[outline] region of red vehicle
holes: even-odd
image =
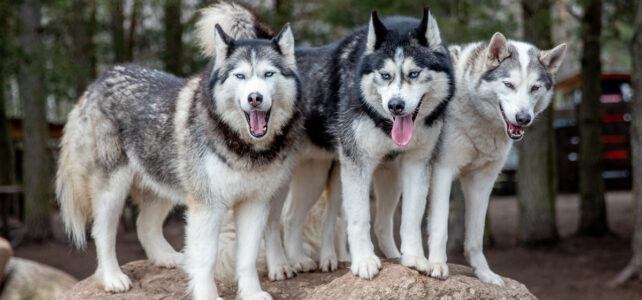
[[[603,132],[602,140],[604,147],[603,155],[604,159],[604,170],[602,174],[607,189],[630,189],[632,184],[631,173],[632,164],[630,154],[630,132],[632,91],[629,73],[602,73],[602,92],[601,101],[603,109],[603,116],[602,120]],[[581,100],[581,83],[580,74],[576,74],[559,81],[556,85],[555,110],[555,119],[554,124],[557,146],[559,190],[566,192],[573,192],[578,190],[578,161],[579,157],[578,148],[580,140],[576,123],[579,104]]]

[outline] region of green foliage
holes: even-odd
[[[163,60],[166,27],[163,23],[163,5],[172,0],[112,0],[108,1],[88,0],[48,0],[44,2],[42,26],[43,45],[46,49],[45,75],[47,94],[54,97],[56,101],[71,104],[75,102],[82,89],[107,67],[117,61],[117,57],[128,56],[135,63],[154,68],[164,68],[167,64],[167,57]],[[413,0],[309,0],[305,2],[289,0],[259,1],[251,0],[239,0],[254,11],[276,31],[287,22],[292,23],[298,45],[320,45],[336,41],[353,29],[367,24],[372,9],[376,9],[382,17],[402,15],[420,18],[424,5],[429,5],[433,16],[437,19],[443,37],[451,44],[490,39],[493,33],[499,31],[511,38],[518,38],[520,12],[518,3],[496,0],[461,0],[424,2]],[[628,43],[632,34],[633,5],[631,0],[615,0],[605,3],[604,16],[603,48],[610,66],[626,70],[630,64],[627,48],[621,45]],[[185,76],[201,71],[208,60],[201,56],[193,32],[197,10],[214,1],[202,0],[184,0],[182,5],[183,49],[179,60],[181,68],[174,71]],[[1,29],[0,43],[6,46],[1,69],[6,79],[17,73],[21,54],[16,47],[17,29],[15,22],[10,22],[7,27]],[[74,29],[82,22],[92,25],[91,39],[93,47],[93,56],[90,55],[91,69],[79,59],[75,47]],[[117,38],[125,48],[130,47],[132,53],[119,53],[114,46],[112,14],[115,3],[123,1],[122,20],[123,36]],[[0,7],[11,7],[9,11],[16,13],[19,0],[2,0]],[[579,26],[566,34],[579,41]],[[136,18],[132,18],[132,4],[138,5]],[[130,33],[131,20],[136,20],[136,29]],[[55,120],[64,121],[66,113],[62,112]],[[93,20],[91,13],[91,2],[96,4]],[[81,10],[75,9],[78,2],[85,4]],[[567,2],[571,5],[578,5],[581,0]],[[555,24],[558,20],[553,19],[553,29],[557,30]]]
[[[602,46],[603,52],[609,54],[605,63],[605,71],[616,69],[623,70],[631,70],[631,58],[628,52],[629,44],[632,39],[634,31],[634,27],[633,29],[635,8],[634,1],[628,0],[612,0],[610,1],[605,1],[603,5],[603,15]]]
[[[353,29],[367,24],[372,10],[376,9],[381,17],[402,15],[420,18],[425,5],[422,1],[410,0],[327,0],[308,2],[297,6],[288,1],[279,1],[284,8],[270,8],[258,7],[257,10],[264,20],[275,28],[279,28],[287,19],[293,22],[295,35],[300,44],[319,45],[337,40]],[[505,9],[506,4],[499,0],[474,1],[470,0],[458,0],[454,1],[435,1],[430,3],[431,12],[438,21],[442,35],[451,43],[458,43],[490,39],[493,33],[500,31],[509,36],[514,35],[518,29],[515,13]],[[318,22],[329,25],[325,27],[319,26]],[[252,7],[252,3],[247,0],[246,5]],[[297,16],[289,16],[295,11]]]

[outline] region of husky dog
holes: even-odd
[[[520,140],[524,134],[524,129],[532,123],[535,117],[550,104],[553,93],[554,77],[565,55],[566,43],[549,50],[539,50],[535,46],[522,42],[508,40],[500,33],[496,33],[489,42],[480,42],[450,47],[456,78],[456,93],[446,112],[446,121],[433,160],[431,192],[431,209],[429,219],[429,275],[436,278],[445,278],[449,275],[446,260],[446,248],[450,190],[453,179],[459,177],[464,194],[466,206],[465,239],[464,252],[477,277],[484,282],[503,285],[501,277],[491,271],[482,250],[484,225],[490,193],[514,140]]]
[[[306,129],[313,151],[307,154],[306,161],[298,166],[291,185],[292,211],[287,212],[286,219],[302,218],[309,207],[317,199],[323,188],[327,171],[317,153],[335,154],[340,164],[340,171],[336,167],[329,177],[330,183],[340,180],[340,184],[331,184],[328,190],[330,204],[326,219],[330,216],[335,219],[339,209],[337,203],[342,199],[352,262],[351,269],[354,275],[371,280],[382,266],[370,239],[370,218],[369,199],[370,185],[374,178],[377,196],[390,202],[377,204],[377,214],[392,214],[398,197],[388,197],[389,190],[400,188],[404,196],[401,231],[402,245],[401,264],[423,271],[427,270],[428,262],[424,255],[420,227],[428,189],[426,183],[429,179],[428,163],[442,127],[443,112],[454,91],[454,83],[451,61],[435,20],[426,8],[422,20],[402,17],[394,17],[382,20],[373,12],[368,26],[358,29],[337,43],[320,48],[302,49],[296,52],[305,88],[303,98],[313,112],[306,117]],[[321,266],[324,271],[337,268],[332,235],[334,223],[324,226]],[[290,226],[286,221],[286,250],[289,258],[294,257],[295,266],[302,252],[298,248],[294,254],[287,234]],[[300,245],[300,229],[294,229],[294,240]],[[301,184],[306,179],[315,181],[306,186]],[[303,228],[303,221],[295,225]]]
[[[225,212],[233,207],[239,241],[236,270],[240,297],[246,299],[271,299],[270,295],[261,290],[255,265],[271,199],[285,197],[297,143],[303,132],[302,106],[299,100],[300,84],[296,71],[293,36],[288,24],[271,40],[235,39],[227,35],[219,26],[210,28],[215,57],[202,73],[184,80],[162,72],[129,65],[113,66],[90,86],[70,114],[63,136],[57,179],[57,193],[67,230],[79,246],[85,245],[85,224],[93,219],[92,235],[96,243],[98,262],[95,277],[107,291],[121,292],[131,288],[131,281],[119,268],[114,248],[118,220],[127,195],[132,194],[139,204],[138,236],[150,260],[161,266],[175,266],[181,263],[182,257],[162,237],[162,224],[167,213],[177,203],[187,204],[186,245],[184,251],[184,267],[189,276],[189,288],[194,299],[216,299],[218,295],[214,277],[219,229]]]
[[[303,253],[302,234],[306,214],[321,194],[328,180],[328,208],[324,222],[320,263],[322,271],[330,271],[338,268],[334,245],[334,228],[342,197],[352,261],[352,272],[362,278],[373,278],[378,272],[381,265],[379,258],[375,256],[370,234],[369,199],[370,184],[374,178],[378,197],[396,200],[377,206],[378,214],[391,215],[399,197],[388,197],[388,189],[401,187],[404,194],[401,261],[404,265],[426,271],[429,264],[423,253],[420,226],[428,191],[428,163],[442,127],[443,112],[454,91],[454,81],[450,57],[435,20],[426,8],[422,20],[402,17],[394,17],[382,20],[373,12],[368,26],[360,28],[336,43],[320,47],[296,49],[297,63],[303,86],[302,100],[305,104],[305,126],[307,135],[298,155],[298,161],[290,187],[289,202],[284,219],[285,248],[286,260],[278,242],[269,242],[280,237],[266,235],[266,250],[270,280],[291,277],[288,262],[298,271],[309,271],[316,268],[315,262]],[[276,232],[279,219],[270,217],[269,232]],[[273,205],[273,211],[279,212],[280,203]],[[340,163],[336,168],[330,168],[335,160]]]

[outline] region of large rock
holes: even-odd
[[[469,267],[459,265],[449,264],[450,277],[444,281],[434,279],[396,263],[384,262],[382,271],[372,280],[363,280],[349,273],[327,284],[318,287],[310,291],[307,296],[308,299],[420,299],[536,299],[524,285],[514,280],[504,277],[505,287],[500,287],[495,285],[483,283],[476,278]]]
[[[47,300],[57,296],[68,290],[76,284],[77,280],[63,271],[30,260],[14,257],[10,258],[3,275],[2,288],[0,291],[0,299],[5,300]]]
[[[433,279],[403,266],[392,260],[386,260],[380,274],[370,281],[357,278],[348,272],[348,264],[341,264],[339,271],[328,273],[310,273],[298,274],[294,279],[272,282],[263,277],[262,287],[276,299],[476,299],[536,299],[523,284],[505,277],[506,286],[502,288],[497,286],[480,282],[468,267],[450,264],[450,277],[444,281]],[[112,294],[105,292],[96,285],[91,277],[80,282],[67,292],[56,299],[189,299],[185,293],[186,285],[186,276],[181,270],[156,267],[145,261],[135,261],[122,266],[123,270],[134,282],[133,288],[125,294]],[[220,296],[226,299],[234,299],[236,292],[235,285],[227,283],[217,283]]]
[[[9,261],[9,260],[13,254],[12,248],[10,244],[6,239],[2,238],[0,238],[0,282],[1,282],[5,269]]]

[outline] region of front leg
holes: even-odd
[[[432,181],[430,197],[429,238],[429,268],[428,272],[431,277],[442,279],[447,279],[449,270],[446,263],[447,257],[446,250],[448,235],[448,227],[449,201],[452,182],[455,172],[453,169],[436,162],[433,167],[431,179]]]
[[[218,247],[218,241],[220,226],[227,208],[223,205],[219,203],[207,204],[197,200],[191,199],[187,201],[187,218],[185,247],[184,251],[185,263],[184,268],[189,277],[189,290],[192,294],[193,299],[198,300],[204,300],[219,299],[217,289],[214,280],[214,276]]]
[[[425,257],[423,249],[421,229],[421,224],[426,205],[429,181],[428,162],[428,158],[403,158],[401,167],[402,193],[403,197],[401,223],[400,233],[401,239],[401,263],[406,266],[414,268],[421,272],[426,272],[428,268],[428,261]]]
[[[373,182],[376,199],[376,212],[374,224],[375,233],[378,241],[379,247],[386,258],[397,258],[401,256],[394,239],[394,216],[402,190],[401,189],[401,183],[399,179],[399,160],[391,162],[383,163],[374,171]]]
[[[381,262],[374,252],[374,247],[370,238],[370,220],[369,197],[370,185],[374,168],[374,164],[370,165],[366,164],[359,164],[348,158],[341,161],[341,182],[343,198],[343,206],[347,223],[347,228],[348,238],[352,260],[351,270],[353,274],[365,279],[371,279],[378,273],[381,266]]]
[[[283,227],[284,237],[284,245],[288,261],[297,272],[310,272],[316,270],[316,263],[304,253],[303,244],[303,230],[305,226],[305,222],[308,212],[318,200],[323,191],[328,177],[328,173],[332,164],[332,160],[314,160],[310,159],[300,163],[295,170],[290,185],[290,192],[289,199],[284,210],[284,223]]]
[[[322,239],[319,266],[322,272],[328,272],[335,271],[338,267],[338,262],[335,247],[335,236],[337,219],[341,208],[341,193],[340,164],[336,162],[330,171],[330,175],[328,179],[326,196],[327,198],[327,206],[325,215],[323,220]]]
[[[496,178],[501,166],[496,166],[491,170],[476,171],[464,174],[460,178],[461,185],[464,193],[466,205],[466,227],[464,247],[464,253],[475,274],[481,281],[498,285],[503,287],[504,283],[500,276],[491,271],[483,252],[483,237],[487,210],[490,195]]]
[[[245,200],[236,206],[234,211],[235,215],[236,226],[238,243],[237,242],[236,275],[238,282],[238,294],[241,299],[273,299],[270,295],[261,289],[256,265],[261,239],[263,235],[263,230],[266,224],[270,208],[270,203],[268,199]]]
[[[265,233],[265,238],[266,254],[268,269],[268,278],[273,281],[276,280],[283,280],[293,277],[295,273],[294,269],[290,266],[286,258],[282,245],[280,219],[283,206],[288,193],[289,181],[288,179],[279,189],[272,199],[271,204],[267,227]]]

